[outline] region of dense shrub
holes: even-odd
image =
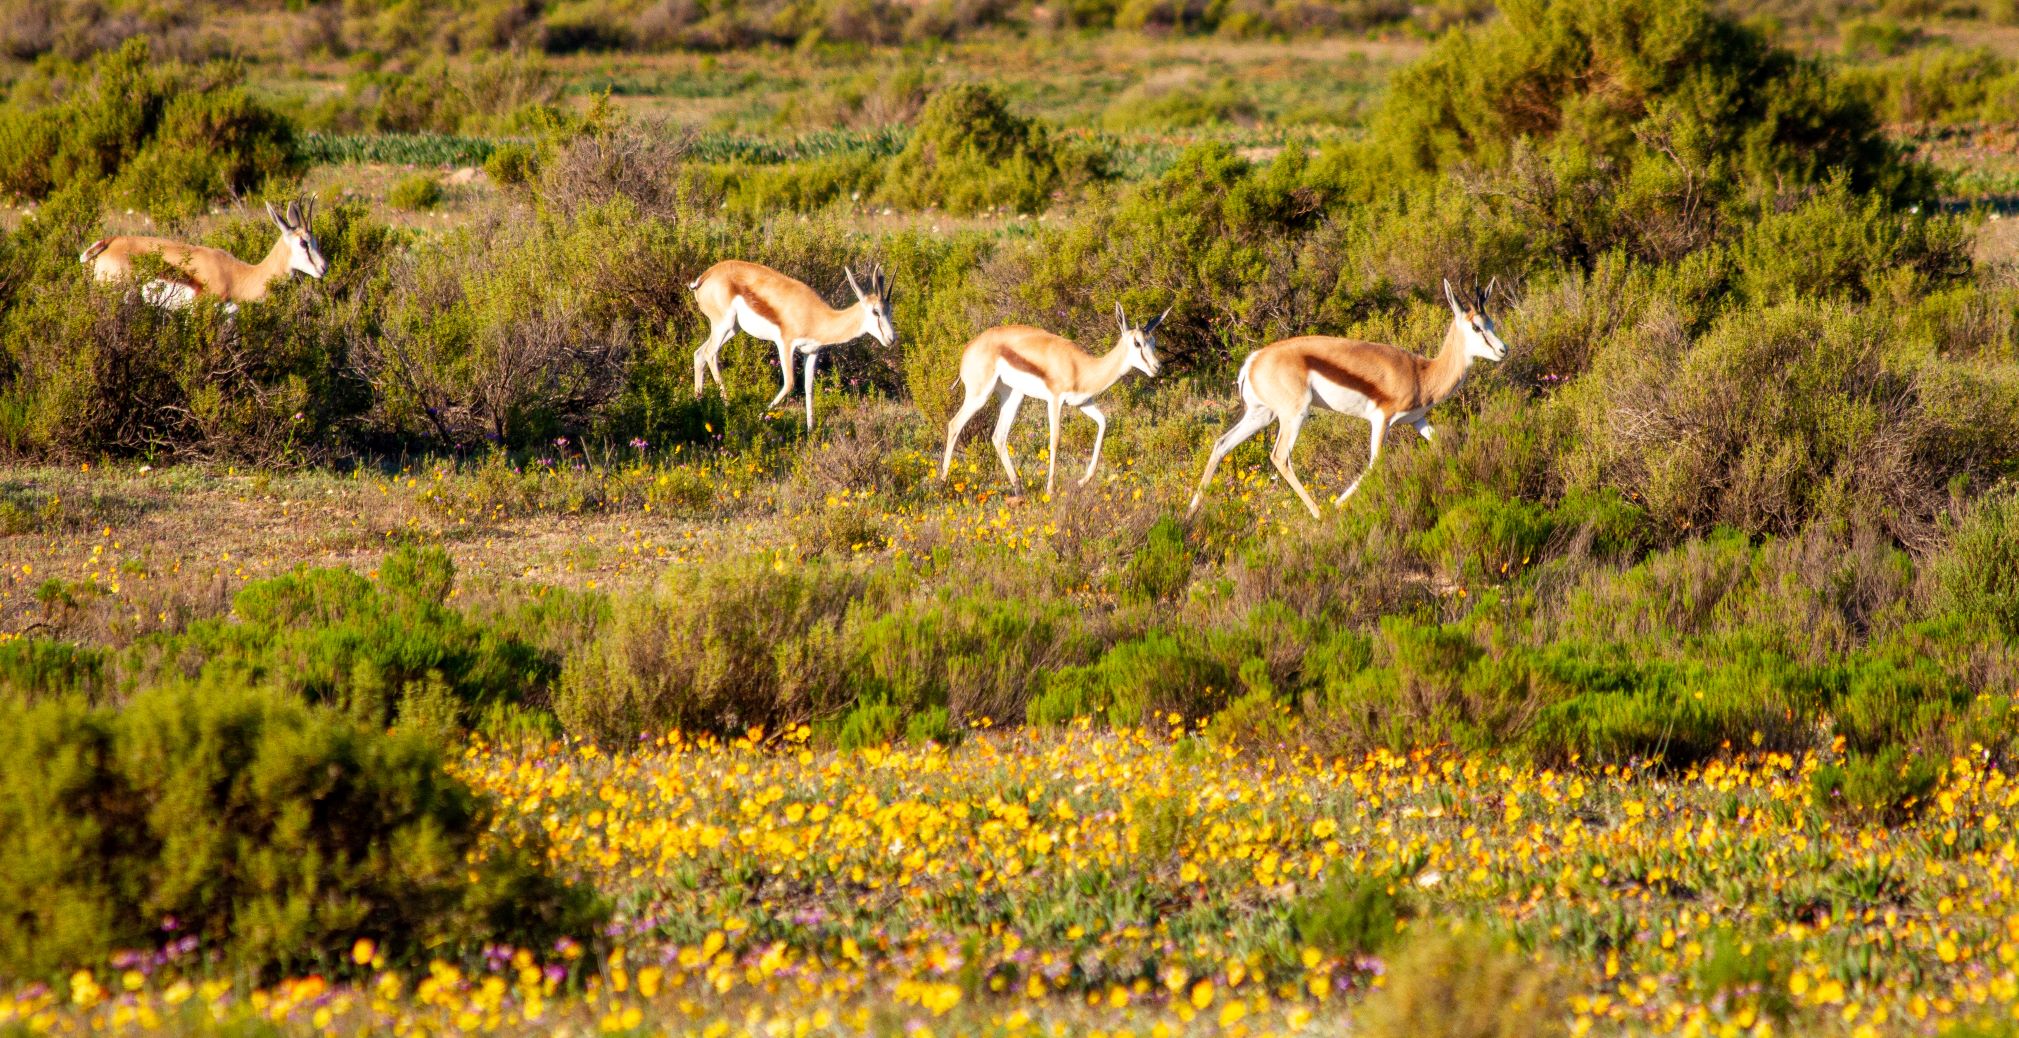
[[[146,691],[116,712],[61,698],[33,705],[0,701],[0,719],[17,744],[0,762],[0,824],[8,833],[0,858],[0,970],[16,976],[48,975],[64,967],[97,965],[111,953],[195,937],[201,949],[239,967],[280,970],[335,969],[359,937],[372,937],[394,960],[500,943],[544,947],[560,936],[593,937],[602,913],[590,894],[542,874],[538,848],[516,849],[486,838],[488,810],[475,794],[443,771],[440,751],[414,738],[379,735],[285,697],[222,680]]]
[[[490,442],[510,445],[549,440],[563,432],[580,433],[625,391],[635,312],[608,290],[643,243],[636,235],[611,235],[630,220],[632,210],[621,204],[573,222],[540,221],[530,225],[494,226],[457,233],[400,257],[389,273],[390,289],[377,329],[353,339],[351,362],[375,386],[375,417],[383,429],[409,435],[432,434],[440,448]]]
[[[852,704],[842,697],[841,627],[851,604],[864,594],[864,578],[854,570],[818,561],[789,565],[783,559],[749,556],[717,566],[678,567],[669,571],[654,594],[619,600],[598,638],[568,659],[555,698],[555,711],[570,733],[605,740],[622,740],[653,731],[741,731],[744,727],[840,716]]]
[[[1954,434],[1933,422],[1940,404],[1923,397],[1924,374],[1889,362],[1886,326],[1867,313],[1835,304],[1793,303],[1726,318],[1695,344],[1647,337],[1621,339],[1597,357],[1591,374],[1564,393],[1587,450],[1567,460],[1572,485],[1614,488],[1647,507],[1653,519],[1673,535],[1721,522],[1754,532],[1792,532],[1816,517],[1876,521],[1902,540],[1915,541],[1958,473],[2006,468],[2010,454],[1940,450]]]
[[[1982,498],[1971,508],[1953,534],[1947,551],[1935,561],[1932,572],[1938,606],[1959,617],[1983,622],[1993,631],[2002,632],[2006,639],[2019,640],[2019,493],[2009,489]]]
[[[444,193],[440,183],[433,175],[426,173],[416,173],[397,182],[388,193],[387,203],[395,208],[416,212],[432,209],[442,201]]]
[[[1912,815],[1923,800],[1933,793],[1941,778],[1941,763],[1924,755],[1909,758],[1901,747],[1893,746],[1873,755],[1854,755],[1844,761],[1822,764],[1810,775],[1813,799],[1828,808],[1881,824],[1898,824]]]
[[[1501,19],[1445,37],[1426,59],[1398,73],[1371,131],[1380,160],[1406,172],[1458,172],[1476,194],[1528,228],[1526,238],[1583,267],[1615,247],[1649,258],[1674,259],[1708,243],[1726,221],[1743,221],[1751,201],[1842,173],[1854,189],[1897,201],[1926,194],[1928,179],[1884,139],[1868,105],[1817,64],[1775,45],[1758,29],[1721,15],[1705,2],[1527,0],[1502,6]]]
[[[1031,691],[1055,668],[1083,661],[1092,648],[1076,609],[1063,602],[970,595],[949,596],[913,603],[872,620],[864,613],[853,614],[844,634],[850,659],[847,684],[856,699],[887,701],[913,712],[936,707],[946,709],[955,722],[1014,720],[1024,715]]]
[[[1361,875],[1345,869],[1334,869],[1319,886],[1291,907],[1290,921],[1301,943],[1344,957],[1357,957],[1381,954],[1397,942],[1401,924],[1413,914],[1404,880],[1388,875]]]
[[[1083,145],[1060,138],[1041,122],[1012,113],[999,93],[984,85],[955,85],[936,93],[924,108],[904,150],[891,162],[881,189],[883,196],[896,204],[917,208],[936,207],[961,214],[997,207],[1032,213],[1047,207],[1054,192],[1075,188],[1106,176],[1103,156]]]
[[[2019,111],[2019,77],[2012,64],[1987,48],[1934,47],[1916,50],[1884,63],[1851,65],[1842,70],[1843,79],[1888,123],[2007,122]]]
[[[1118,727],[1159,724],[1168,716],[1197,720],[1225,705],[1236,685],[1234,672],[1187,639],[1159,630],[1137,640],[1117,644],[1092,664],[1067,668],[1052,675],[1025,711],[1030,724],[1059,724],[1081,717],[1093,717]]]
[[[71,696],[94,701],[107,691],[108,681],[105,653],[98,649],[40,638],[30,637],[0,643],[0,701],[27,702]]]
[[[190,216],[207,210],[214,200],[260,192],[295,173],[297,165],[293,126],[245,92],[242,68],[228,63],[195,68],[176,62],[154,62],[144,39],[137,39],[83,67],[53,60],[38,65],[36,74],[12,86],[0,111],[0,193],[38,199],[74,184],[92,185],[164,219]]]
[[[121,668],[144,686],[181,673],[287,691],[314,703],[327,704],[371,726],[412,726],[431,731],[510,724],[522,705],[540,706],[558,668],[550,655],[466,617],[447,604],[454,568],[443,550],[402,548],[387,555],[377,584],[350,570],[304,568],[286,575],[248,583],[231,601],[235,620],[201,619],[181,632],[144,639],[126,652]]]
[[[1911,184],[1868,108],[1818,65],[1772,44],[1761,30],[1723,16],[1707,3],[1605,2],[1598,0],[1521,0],[1501,6],[1501,19],[1445,36],[1426,59],[1398,73],[1373,134],[1407,168],[1433,170],[1469,163],[1492,168],[1510,162],[1520,140],[1551,141],[1550,161],[1568,162],[1595,171],[1611,163],[1630,178],[1642,164],[1665,164],[1749,183],[1818,182],[1831,170],[1844,170],[1857,190],[1902,190]]]
[[[1802,298],[1865,300],[1883,294],[1915,299],[1953,284],[1969,270],[1968,241],[1963,224],[1948,218],[1923,218],[1891,209],[1882,198],[1855,195],[1840,177],[1787,212],[1770,213],[1746,226],[1733,246],[1733,283],[1746,299],[1761,306]]]

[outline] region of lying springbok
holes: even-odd
[[[245,263],[224,250],[153,237],[119,236],[94,241],[79,257],[99,282],[112,282],[132,276],[136,259],[143,256],[158,256],[167,269],[141,287],[143,300],[170,309],[185,307],[202,295],[224,300],[228,309],[235,310],[238,303],[264,299],[273,281],[297,272],[320,280],[328,266],[312,234],[313,201],[304,204],[289,202],[284,215],[268,204],[265,211],[280,231],[280,238],[258,264]]]
[[[806,425],[813,429],[813,396],[816,361],[821,350],[869,335],[887,348],[897,342],[892,320],[893,291],[879,263],[869,274],[867,291],[858,284],[851,270],[843,269],[856,304],[836,311],[806,284],[761,264],[732,260],[715,264],[689,285],[710,325],[709,336],[694,356],[696,397],[705,391],[705,375],[711,373],[727,400],[718,360],[723,345],[740,329],[778,347],[783,385],[766,410],[777,407],[794,389],[793,351],[805,354]]]
[[[1169,309],[1141,327],[1131,327],[1119,303],[1115,312],[1120,331],[1116,345],[1103,357],[1092,357],[1071,341],[1031,326],[1003,325],[983,332],[964,348],[958,381],[965,383],[965,399],[950,422],[940,479],[947,478],[959,434],[999,385],[1005,392],[992,441],[1014,490],[1020,481],[1006,446],[1018,410],[1026,395],[1043,400],[1048,405],[1049,441],[1046,493],[1053,491],[1062,406],[1074,406],[1097,424],[1096,438],[1087,469],[1078,483],[1083,486],[1096,471],[1105,432],[1105,415],[1091,402],[1133,368],[1153,378],[1161,366],[1155,354],[1154,333],[1169,313]]]
[[[1246,409],[1239,421],[1216,441],[1187,514],[1195,513],[1217,467],[1226,454],[1275,419],[1280,431],[1270,459],[1315,518],[1321,512],[1293,469],[1290,454],[1311,405],[1365,418],[1372,426],[1368,465],[1334,501],[1338,505],[1350,497],[1378,458],[1388,426],[1407,421],[1428,441],[1435,432],[1424,415],[1458,390],[1474,358],[1498,362],[1507,350],[1485,310],[1494,284],[1476,292],[1471,306],[1461,306],[1447,280],[1443,287],[1454,318],[1436,358],[1425,358],[1385,344],[1333,337],[1309,336],[1278,341],[1253,352],[1241,366],[1237,382]]]

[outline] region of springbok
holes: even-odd
[[[1045,401],[1048,407],[1049,441],[1046,493],[1052,492],[1058,453],[1061,411],[1064,406],[1074,406],[1097,424],[1096,438],[1086,472],[1077,483],[1083,485],[1092,478],[1098,463],[1106,425],[1104,413],[1091,402],[1132,368],[1154,378],[1161,365],[1155,354],[1154,333],[1169,313],[1169,309],[1141,327],[1131,327],[1119,303],[1115,312],[1120,331],[1116,345],[1105,355],[1096,359],[1065,338],[1029,326],[1005,325],[982,332],[964,348],[958,381],[965,383],[965,399],[950,421],[940,479],[946,479],[960,432],[1000,385],[1004,395],[992,442],[1014,490],[1020,482],[1007,448],[1008,435],[1026,395]]]
[[[1408,421],[1425,440],[1433,439],[1434,430],[1424,415],[1459,389],[1474,358],[1498,362],[1507,350],[1485,309],[1494,285],[1475,292],[1471,306],[1461,306],[1447,279],[1443,288],[1454,317],[1436,358],[1425,358],[1386,344],[1334,337],[1310,336],[1285,339],[1256,350],[1241,366],[1237,382],[1246,409],[1239,421],[1216,441],[1187,514],[1195,513],[1217,467],[1226,454],[1275,419],[1280,431],[1270,459],[1315,518],[1321,512],[1293,469],[1290,454],[1311,405],[1365,418],[1372,426],[1368,465],[1334,501],[1338,505],[1350,497],[1378,458],[1388,426]]]
[[[794,389],[793,352],[805,354],[806,421],[809,432],[813,426],[813,393],[816,363],[820,350],[868,335],[887,348],[897,342],[892,320],[893,290],[879,263],[869,274],[867,290],[858,284],[851,270],[843,269],[856,304],[836,311],[806,284],[761,264],[732,260],[715,264],[689,285],[710,325],[708,337],[694,356],[696,397],[705,392],[705,375],[711,373],[727,400],[718,360],[723,345],[740,329],[778,347],[783,385],[766,410],[777,407]]]
[[[298,272],[319,280],[329,267],[312,234],[313,200],[306,203],[289,202],[284,215],[268,203],[265,210],[280,232],[280,238],[258,264],[245,263],[224,250],[153,237],[119,236],[96,240],[79,257],[99,282],[112,282],[131,276],[138,257],[158,256],[167,269],[141,287],[142,298],[153,304],[172,309],[186,306],[202,295],[224,300],[228,309],[235,310],[238,303],[263,300],[273,281]]]

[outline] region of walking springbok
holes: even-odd
[[[1321,512],[1293,469],[1290,454],[1311,405],[1367,419],[1371,427],[1368,465],[1334,501],[1338,505],[1350,497],[1378,459],[1387,427],[1408,421],[1428,441],[1435,432],[1424,415],[1458,390],[1473,359],[1499,362],[1507,350],[1485,310],[1494,286],[1475,292],[1471,306],[1461,306],[1447,279],[1443,287],[1454,318],[1436,358],[1425,358],[1386,344],[1334,337],[1310,336],[1282,340],[1257,350],[1243,363],[1236,382],[1247,410],[1236,424],[1216,441],[1187,514],[1195,512],[1223,456],[1275,419],[1280,431],[1270,459],[1315,518]]]
[[[141,287],[142,298],[155,305],[174,310],[188,305],[201,295],[222,299],[234,312],[238,303],[264,299],[273,281],[298,272],[320,280],[328,266],[311,231],[314,202],[304,203],[290,202],[282,214],[269,203],[265,210],[280,232],[280,238],[259,263],[249,264],[220,249],[143,236],[117,236],[94,241],[79,257],[99,282],[110,282],[132,276],[136,259],[143,256],[158,256],[167,269]]]
[[[710,325],[709,336],[694,356],[696,397],[705,392],[705,376],[711,373],[727,400],[718,362],[722,346],[740,329],[778,347],[783,386],[766,409],[776,408],[794,389],[793,352],[804,353],[807,430],[813,429],[813,395],[816,361],[821,350],[868,335],[887,348],[897,342],[892,320],[893,290],[879,263],[869,274],[867,290],[859,285],[851,270],[843,270],[857,303],[836,311],[806,284],[761,264],[732,260],[715,264],[689,285]]]
[[[1169,309],[1140,327],[1131,327],[1119,303],[1115,312],[1120,331],[1116,345],[1103,357],[1092,357],[1071,341],[1030,326],[1004,325],[982,332],[964,348],[958,380],[966,384],[964,401],[950,422],[941,479],[947,478],[960,432],[1000,385],[1005,393],[992,441],[1014,490],[1020,482],[1006,445],[1020,405],[1027,395],[1044,401],[1048,405],[1049,439],[1046,492],[1053,490],[1062,407],[1074,406],[1097,424],[1096,438],[1086,472],[1077,483],[1084,486],[1096,471],[1105,432],[1106,417],[1092,401],[1132,368],[1154,378],[1161,365],[1155,354],[1154,333],[1169,313]]]

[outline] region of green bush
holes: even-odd
[[[99,649],[41,638],[29,637],[0,643],[0,701],[27,702],[66,697],[97,701],[110,690],[106,653]]]
[[[856,704],[843,693],[842,625],[851,604],[865,594],[865,581],[855,570],[815,560],[792,564],[759,556],[746,556],[725,564],[671,568],[653,593],[618,600],[596,640],[567,659],[555,698],[555,711],[570,733],[613,743],[645,733],[672,730],[739,732],[751,726],[838,717]],[[894,736],[896,716],[888,723],[858,722],[865,735]]]
[[[1055,191],[1069,190],[1106,177],[1104,157],[1089,147],[1060,139],[1041,122],[1012,114],[1003,98],[990,87],[964,84],[946,88],[933,96],[922,112],[905,149],[892,161],[881,189],[883,197],[894,204],[916,208],[934,207],[958,214],[999,207],[1027,213],[1046,209]]]
[[[146,691],[116,712],[61,698],[33,705],[0,702],[0,721],[14,736],[17,751],[0,760],[0,823],[10,835],[0,855],[0,970],[16,976],[47,976],[67,967],[97,965],[113,952],[189,937],[239,967],[276,971],[340,969],[353,940],[370,936],[396,961],[478,949],[493,943],[544,948],[559,936],[594,937],[603,913],[591,894],[543,875],[539,848],[515,849],[487,837],[488,809],[473,792],[444,772],[440,751],[416,739],[376,734],[291,699],[225,681]]]
[[[847,683],[857,701],[884,701],[900,707],[908,717],[934,708],[946,710],[954,722],[1015,720],[1026,715],[1032,692],[1056,669],[1084,661],[1094,648],[1077,610],[1067,602],[950,593],[908,604],[875,618],[860,609],[851,615],[845,636],[849,660]]]
[[[1581,167],[1577,175],[1611,166],[1629,179],[1644,165],[1671,165],[1750,185],[1818,183],[1832,170],[1843,170],[1856,190],[1900,191],[1917,183],[1883,137],[1870,109],[1828,74],[1824,67],[1773,44],[1761,30],[1722,15],[1710,3],[1656,0],[1520,0],[1500,6],[1501,18],[1445,36],[1427,58],[1398,73],[1372,133],[1406,169],[1443,170],[1465,163],[1494,168],[1511,162],[1521,140],[1543,141],[1547,159]]]
[[[1932,572],[1937,607],[1963,618],[1983,623],[2009,640],[2019,639],[2019,491],[2010,489],[1978,499],[1955,530],[1945,551],[1933,561]]]
[[[1382,617],[1370,667],[1334,679],[1312,690],[1313,721],[1326,741],[1361,750],[1379,746],[1402,747],[1450,741],[1462,749],[1515,744],[1548,700],[1548,690],[1522,655],[1515,652],[1488,653],[1465,627],[1418,623],[1399,616]]]
[[[1455,172],[1472,202],[1512,227],[1531,255],[1548,254],[1589,270],[1610,250],[1663,261],[1679,259],[1750,219],[1757,201],[1843,174],[1853,190],[1898,204],[1930,194],[1932,178],[1885,138],[1868,104],[1821,65],[1774,44],[1761,29],[1735,20],[1704,0],[1670,3],[1665,0],[1522,0],[1501,6],[1501,18],[1445,36],[1425,59],[1398,72],[1370,129],[1369,161],[1408,178]],[[1396,176],[1367,179],[1372,194],[1392,192]]]
[[[1521,572],[1542,550],[1555,531],[1554,517],[1544,507],[1523,501],[1511,501],[1486,491],[1449,505],[1440,516],[1435,527],[1416,538],[1416,547],[1433,561],[1444,580],[1470,586],[1502,582]]]
[[[155,62],[143,37],[137,37],[86,66],[51,60],[11,88],[0,111],[0,193],[39,199],[77,183],[92,185],[166,220],[205,212],[215,200],[263,192],[270,183],[292,178],[299,167],[292,124],[249,96],[242,86],[243,69],[228,63],[196,68],[172,61]]]
[[[1969,269],[1967,228],[1951,218],[1902,216],[1878,197],[1853,195],[1846,181],[1839,178],[1795,208],[1748,223],[1734,246],[1734,287],[1759,306],[1769,306],[1795,298],[1869,298],[1882,292],[1915,299],[1952,284]]]
[[[1192,550],[1186,543],[1184,528],[1174,517],[1164,516],[1151,526],[1141,547],[1131,553],[1121,575],[1122,588],[1125,594],[1151,601],[1171,599],[1182,593],[1192,577],[1194,562]]]
[[[1875,754],[1853,754],[1842,761],[1822,764],[1810,775],[1813,801],[1831,810],[1842,812],[1865,821],[1885,825],[1896,825],[1910,818],[1940,783],[1943,764],[1923,755],[1910,755],[1900,746],[1891,746]]]
[[[1041,694],[1032,700],[1025,715],[1031,724],[1058,725],[1079,717],[1098,717],[1111,726],[1161,725],[1169,715],[1192,721],[1209,715],[1226,702],[1236,687],[1236,673],[1181,637],[1164,631],[1154,631],[1141,638],[1113,646],[1093,664],[1063,668],[1049,678]]]
[[[503,708],[523,704],[539,706],[558,669],[550,656],[467,618],[445,603],[454,570],[442,548],[400,548],[387,556],[379,584],[347,569],[304,568],[282,576],[248,583],[231,601],[235,620],[202,619],[181,632],[145,638],[126,652],[120,666],[144,686],[182,672],[287,691],[313,703],[328,704],[373,727],[413,724],[438,730],[446,724],[474,730]]]
[[[1406,881],[1390,876],[1364,875],[1338,867],[1316,888],[1292,906],[1289,918],[1300,942],[1337,956],[1359,958],[1383,953],[1397,942],[1401,925],[1415,912],[1407,896]]]
[[[439,181],[431,174],[423,172],[411,175],[397,182],[390,190],[387,197],[387,204],[398,209],[417,212],[432,209],[444,199],[444,193]]]
[[[1844,81],[1889,123],[1935,123],[2000,122],[2010,119],[2019,96],[2019,77],[2011,63],[1987,48],[1930,47],[1883,63],[1848,65],[1843,71]]]
[[[1760,311],[1733,313],[1693,344],[1640,338],[1619,340],[1599,354],[1590,375],[1562,393],[1585,450],[1565,459],[1571,486],[1614,489],[1647,508],[1656,528],[1672,536],[1722,523],[1750,532],[1792,533],[1816,519],[1877,521],[1898,538],[1916,535],[1945,500],[1948,480],[1977,466],[2003,467],[2011,454],[1952,451],[1944,445],[1968,434],[1926,386],[1938,373],[1890,362],[1887,326],[1873,314],[1841,304],[1791,303]]]

